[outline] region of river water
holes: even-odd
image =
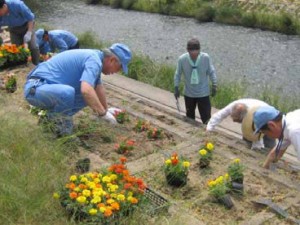
[[[289,36],[271,32],[213,23],[206,23],[200,24],[196,20],[189,18],[174,17],[112,8],[99,5],[86,5],[83,1],[73,0],[53,0],[45,4],[49,4],[37,13],[37,21],[57,29],[65,29],[75,33],[81,33],[87,31],[92,31],[104,42],[122,42],[127,44],[134,52],[144,54],[157,61],[170,64],[175,66],[179,56],[186,51],[186,41],[192,37],[196,37],[200,39],[202,51],[207,52],[211,57],[220,81],[243,81],[247,83],[249,96],[254,96],[266,89],[271,89],[279,95],[286,97],[290,96],[300,100],[300,36]]]

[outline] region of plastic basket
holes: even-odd
[[[168,208],[170,204],[168,200],[149,188],[146,188],[145,192],[144,194],[149,201],[150,203],[149,209],[147,209],[147,212],[152,215],[152,214],[156,214],[159,212],[167,211]]]

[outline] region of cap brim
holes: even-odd
[[[260,128],[259,128],[255,130],[253,134],[258,134],[260,132]]]

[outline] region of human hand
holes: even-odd
[[[31,39],[32,33],[31,31],[27,31],[25,35],[24,36],[23,41],[24,39],[24,43],[28,43]]]
[[[215,85],[212,86],[212,91],[211,96],[214,97],[216,95],[217,91],[217,86]]]
[[[175,88],[174,95],[177,100],[180,96],[179,88],[177,85]]]
[[[105,115],[100,118],[102,118],[112,124],[117,124],[117,120],[115,118],[113,114],[108,111],[107,111]]]

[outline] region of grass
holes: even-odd
[[[295,13],[292,12],[273,9],[263,3],[257,2],[253,5],[247,2],[242,2],[223,0],[219,1],[215,0],[199,0],[201,1],[193,0],[127,0],[123,1],[119,0],[104,0],[99,2],[98,4],[109,5],[113,8],[121,8],[131,10],[143,11],[153,13],[158,13],[175,16],[190,17],[197,19],[200,22],[209,22],[213,21],[215,22],[241,26],[258,28],[282,33],[290,35],[300,35],[300,20]]]

